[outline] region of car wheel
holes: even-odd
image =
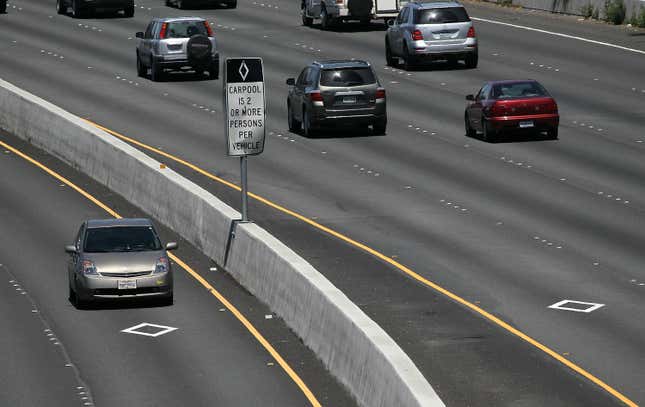
[[[136,61],[137,69],[137,73],[139,77],[145,77],[147,73],[147,69],[141,60],[138,53],[137,52]]]
[[[547,130],[547,135],[550,139],[555,140],[559,139],[558,138],[558,127],[557,127]]]
[[[6,9],[7,5],[6,6],[6,1],[0,0],[0,14],[4,14],[6,13]]]
[[[380,120],[374,123],[373,124],[373,134],[378,135],[383,135],[386,133],[387,121],[385,120]]]
[[[293,114],[293,112],[290,104],[288,104],[288,127],[290,132],[295,133],[299,132],[301,130],[302,124],[302,123],[296,120]]]
[[[474,69],[477,67],[478,63],[478,54],[479,53],[475,52],[465,57],[465,64],[468,69]]]
[[[326,9],[326,8],[323,7],[321,11],[321,26],[322,30],[327,30],[331,29],[333,21],[333,20],[329,15]]]
[[[72,3],[72,13],[74,18],[84,18],[86,14],[84,9],[83,9],[79,3],[79,0],[73,0]]]
[[[67,12],[67,8],[65,5],[64,0],[57,0],[56,3],[56,8],[57,14],[64,14]]]
[[[404,45],[403,52],[403,69],[407,71],[409,71],[413,69],[415,65],[416,61],[415,57],[412,55],[410,55],[407,46],[408,45]]]
[[[165,0],[165,6],[167,7],[171,7],[171,1],[169,0]]]
[[[470,124],[469,116],[466,112],[464,116],[465,126],[466,136],[469,137],[473,137],[476,135],[476,131]]]
[[[302,11],[302,23],[304,26],[311,27],[313,24],[313,18],[306,16],[306,13],[304,9]]]
[[[130,4],[124,8],[124,17],[128,18],[132,18],[134,16],[135,10],[134,4]]]
[[[230,9],[235,9],[237,6],[237,0],[231,0],[227,3],[227,7]]]
[[[151,73],[150,76],[152,81],[157,82],[161,81],[162,79],[163,74],[163,70],[156,61],[152,60],[150,66]]]
[[[497,139],[497,132],[495,131],[487,120],[483,120],[483,140],[487,142],[495,142]]]
[[[312,126],[310,113],[303,106],[303,132],[305,137],[309,138],[314,137],[316,132],[315,131]]]
[[[71,304],[76,305],[76,294],[72,287],[72,286],[71,282],[68,282],[68,299]]]
[[[395,59],[392,54],[391,49],[389,42],[389,39],[390,38],[386,37],[385,44],[385,50],[386,64],[391,67],[395,67],[397,63],[396,57]]]
[[[219,79],[219,69],[220,71],[219,63],[217,62],[212,62],[210,67],[208,71],[209,75],[209,78],[214,80]]]
[[[174,303],[174,296],[172,292],[170,294],[160,299],[159,304],[162,306],[172,306]]]

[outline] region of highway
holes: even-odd
[[[222,271],[210,270],[214,265],[194,248],[180,240],[177,256],[205,279],[237,308],[233,311],[225,306],[178,264],[174,264],[176,300],[174,306],[160,306],[151,302],[106,303],[88,310],[77,310],[67,299],[66,253],[61,249],[73,239],[80,223],[85,219],[111,217],[105,211],[81,195],[65,182],[55,178],[2,146],[0,158],[0,172],[13,175],[0,177],[0,302],[1,345],[0,406],[115,406],[120,405],[157,406],[272,406],[355,405],[350,395],[333,379],[316,358],[280,320]],[[49,156],[3,133],[0,140],[37,160],[124,216],[139,217],[146,215],[101,186]],[[260,342],[235,316],[239,311],[269,342],[295,374],[292,378]],[[155,337],[122,331],[144,323],[167,327],[144,327],[133,331],[154,334],[169,328],[176,329]],[[178,237],[166,228],[160,228],[162,241],[178,241]],[[304,382],[305,390],[295,380]]]
[[[238,9],[177,10],[149,0],[138,2],[134,19],[103,17],[80,20],[55,14],[54,5],[30,0],[15,0],[0,23],[0,77],[91,121],[152,147],[173,154],[225,180],[239,182],[238,162],[225,156],[220,82],[180,73],[159,84],[136,76],[134,32],[143,30],[151,17],[195,14],[211,20],[223,56],[262,56],[266,69],[269,133],[264,154],[249,160],[249,190],[375,250],[413,271],[418,278],[340,238],[252,199],[249,216],[306,258],[397,340],[448,405],[608,406],[622,403],[608,392],[613,389],[635,404],[645,404],[644,327],[638,315],[645,304],[643,208],[645,95],[643,36],[628,36],[612,27],[580,25],[571,18],[555,18],[467,2],[470,16],[539,28],[621,45],[636,52],[479,20],[474,21],[481,47],[477,70],[453,69],[440,65],[408,72],[384,67],[384,26],[375,23],[365,30],[351,25],[330,33],[300,26],[298,5],[285,0],[239,2]],[[310,60],[350,57],[372,61],[388,95],[388,131],[386,137],[345,131],[310,140],[287,131],[285,78],[295,77]],[[561,116],[560,141],[526,139],[491,144],[463,136],[464,95],[476,92],[485,80],[529,77],[540,81],[558,101]],[[604,389],[476,311],[440,293],[420,279],[432,282],[494,315],[606,384]],[[155,153],[150,153],[233,206],[239,206],[239,193]],[[547,308],[566,299],[604,305],[588,313]],[[63,304],[62,288],[55,300]]]

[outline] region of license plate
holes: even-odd
[[[522,128],[529,128],[534,127],[534,125],[533,121],[520,121],[519,123],[519,127]]]
[[[355,96],[344,96],[342,100],[343,104],[355,104],[357,100]]]
[[[118,280],[118,288],[119,290],[126,289],[136,289],[137,287],[136,280]]]

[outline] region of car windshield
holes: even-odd
[[[108,252],[156,251],[161,250],[162,246],[153,228],[149,226],[122,226],[120,227],[109,227],[89,228],[86,233],[84,247],[84,251],[89,253]]]
[[[521,82],[501,84],[497,84],[493,86],[491,94],[491,99],[507,99],[520,98],[543,97],[548,97],[549,95],[545,89],[537,82],[530,81],[528,82]]]
[[[177,21],[168,23],[167,30],[166,38],[188,38],[194,35],[198,34],[207,35],[207,31],[205,25],[203,21]]]
[[[423,9],[419,10],[415,13],[414,22],[416,24],[442,24],[449,23],[468,22],[470,19],[464,7],[451,7],[449,8]]]
[[[368,66],[364,68],[350,68],[326,69],[321,72],[320,85],[325,86],[337,87],[356,86],[373,84],[377,81],[372,71]]]

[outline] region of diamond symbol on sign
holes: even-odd
[[[179,328],[176,328],[167,326],[148,323],[142,323],[135,326],[122,330],[121,332],[140,335],[146,336],[155,337],[171,332]]]
[[[242,63],[240,66],[239,71],[238,71],[244,82],[249,72],[249,69],[245,63],[245,61],[242,61]]]

